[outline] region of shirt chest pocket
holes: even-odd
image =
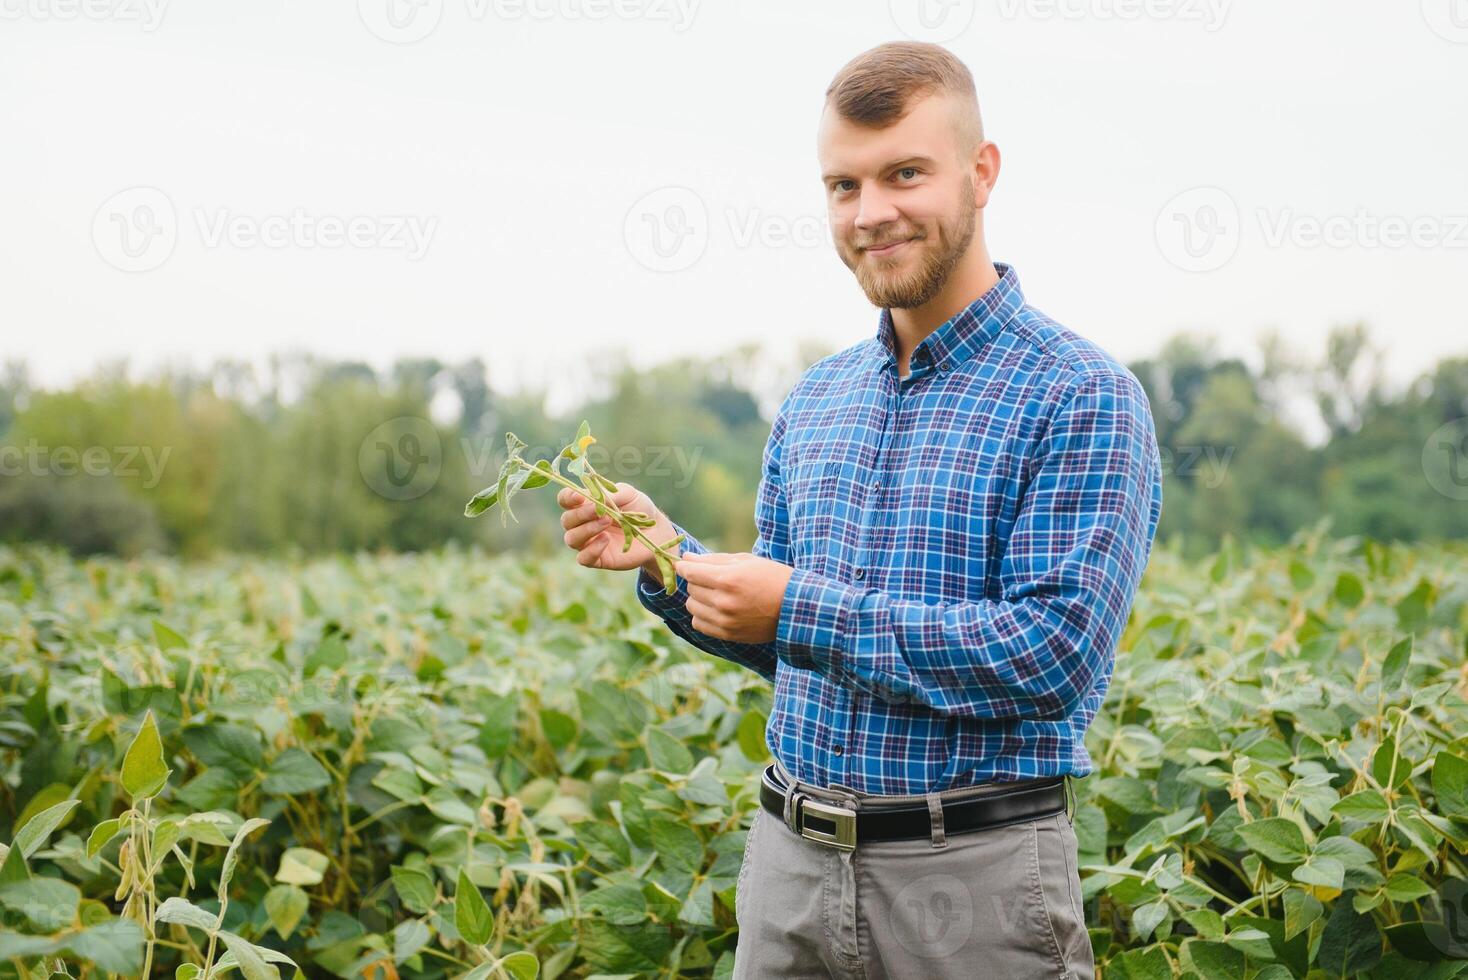
[[[838,459],[814,458],[798,462],[791,472],[786,484],[786,492],[792,550],[795,556],[810,553],[813,542],[824,541],[836,533],[831,523],[837,515],[840,497],[842,463]]]

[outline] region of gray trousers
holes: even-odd
[[[776,978],[841,978],[845,980],[908,980],[1053,978],[1057,980],[1094,980],[1094,961],[1082,910],[1077,864],[1077,841],[1069,813],[1060,813],[1006,826],[951,835],[942,831],[940,800],[983,795],[1013,784],[991,784],[912,797],[873,796],[797,783],[780,767],[787,785],[786,813],[794,791],[859,808],[893,802],[927,804],[934,819],[929,839],[862,842],[849,852],[801,836],[762,807],[757,810],[748,837],[735,895],[738,928],[734,980],[772,980]]]

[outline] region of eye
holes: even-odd
[[[843,192],[850,190],[854,187],[854,182],[848,179],[842,179],[833,183],[832,188],[834,191]]]
[[[899,170],[898,174],[907,180],[915,179],[919,173],[918,169],[914,167],[906,167]]]

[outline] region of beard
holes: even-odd
[[[920,307],[938,295],[970,246],[976,226],[977,207],[971,180],[963,182],[959,211],[954,221],[939,220],[934,241],[928,248],[917,244],[927,238],[926,234],[915,235],[914,247],[919,251],[917,268],[905,274],[883,265],[881,259],[863,261],[863,250],[847,244],[838,251],[842,260],[854,273],[869,301],[876,307],[902,309]]]

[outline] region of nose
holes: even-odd
[[[897,221],[900,215],[892,199],[880,185],[869,184],[860,191],[858,210],[855,221],[855,227],[860,231],[869,232],[883,225]]]

